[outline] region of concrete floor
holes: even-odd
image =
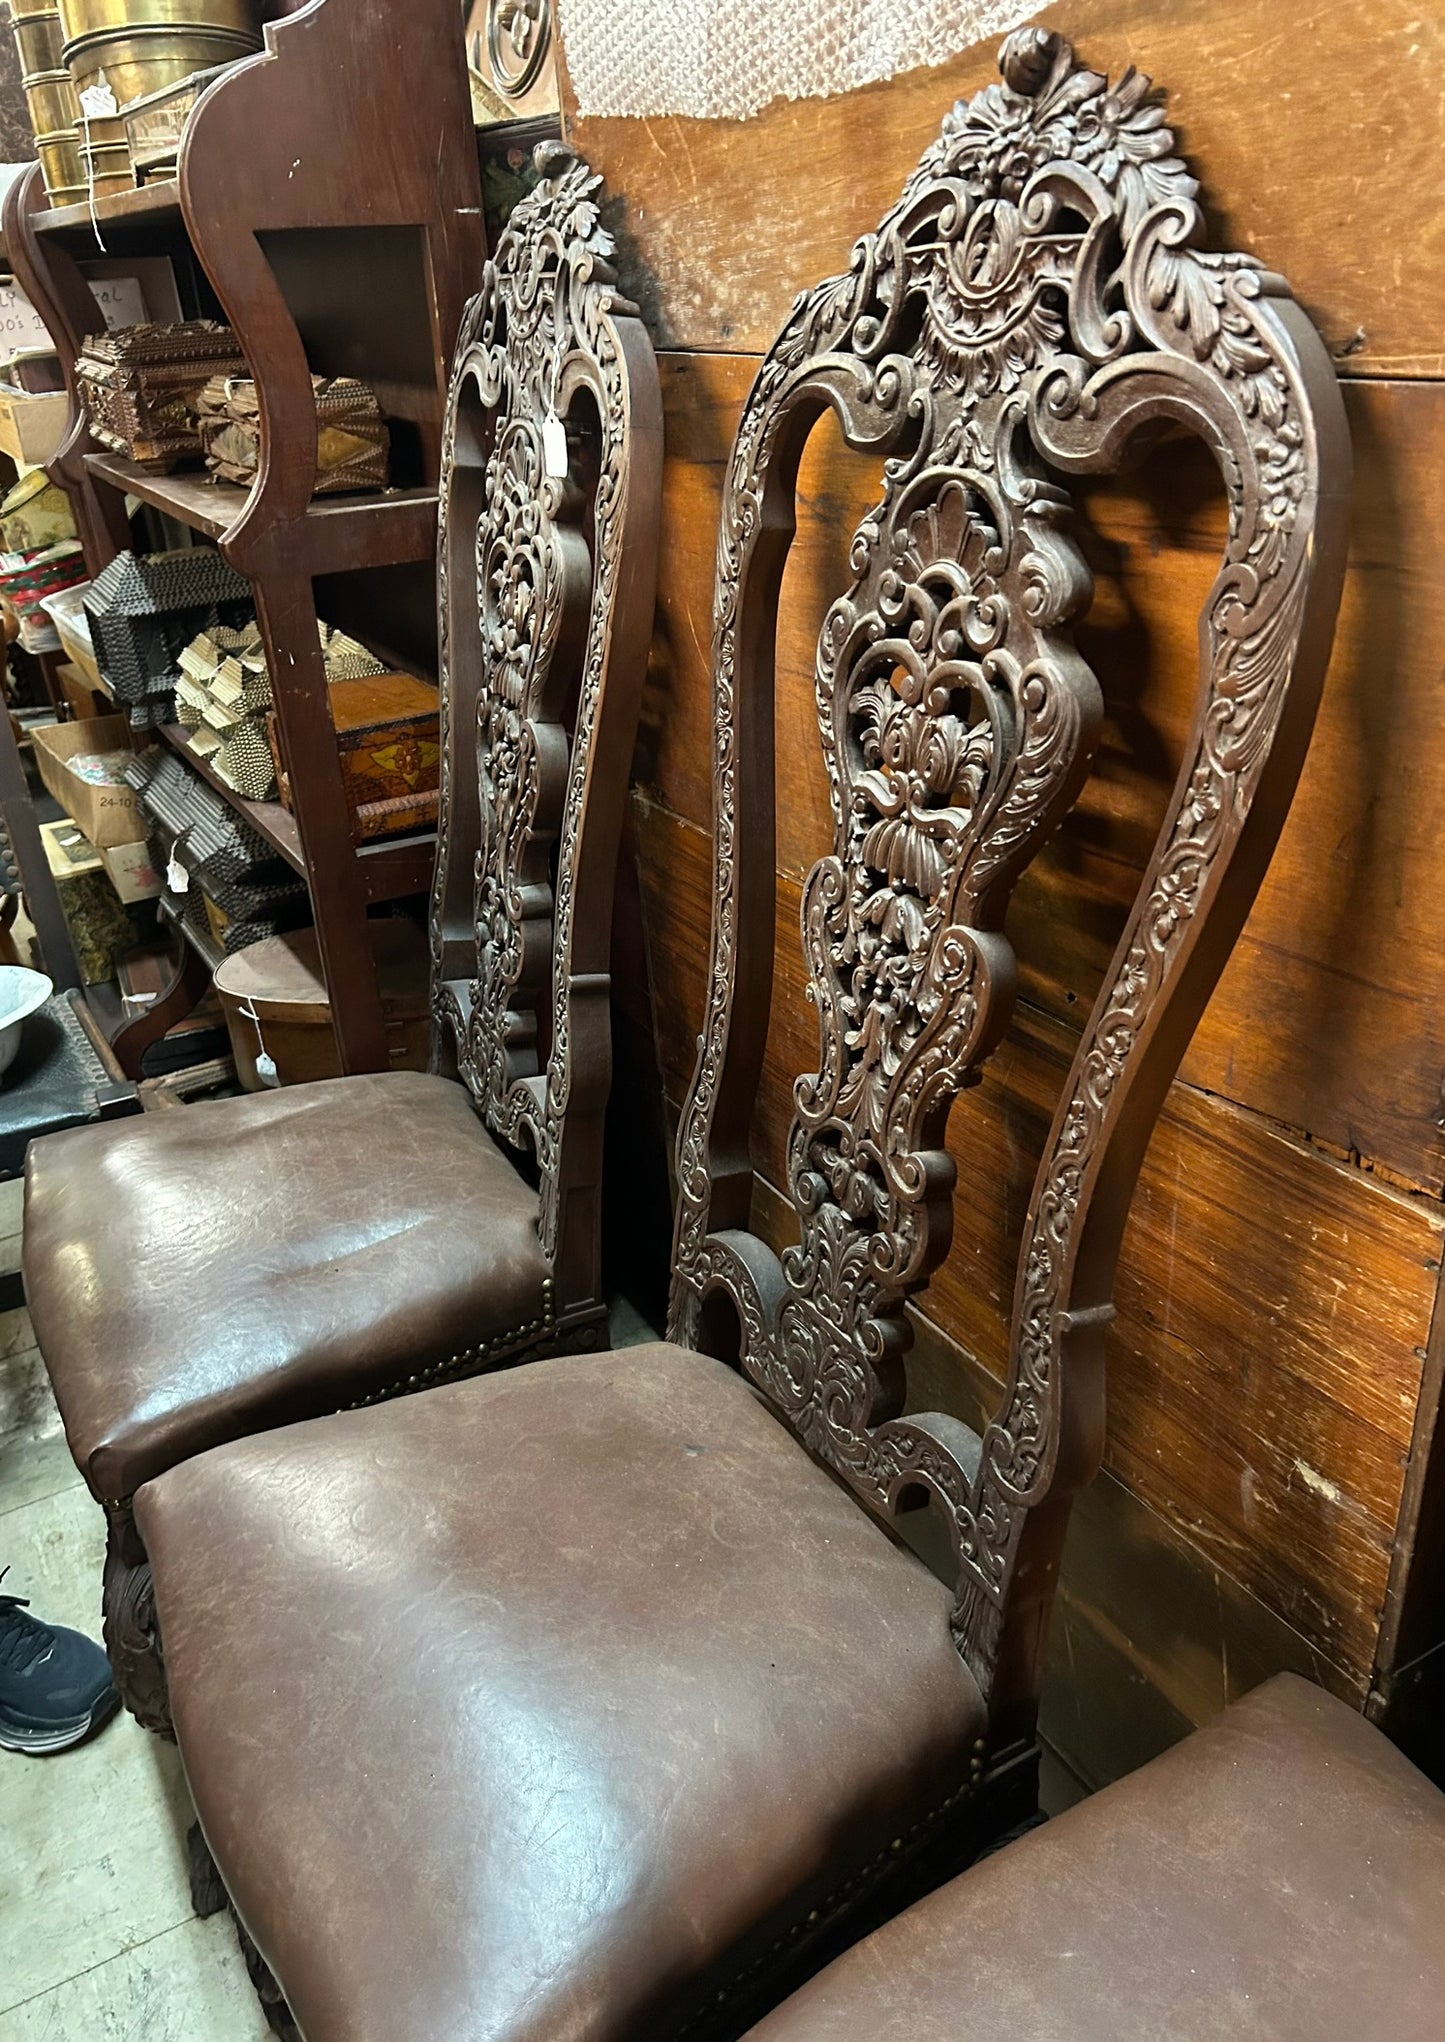
[[[191,1809],[175,1749],[142,1732],[123,1711],[88,1745],[45,1759],[0,1752],[0,2042],[262,2042],[270,2034],[248,1982],[228,1915],[197,1921],[189,1902],[184,1845]],[[28,1597],[39,1616],[99,1635],[104,1522],[70,1460],[26,1312],[0,1313],[0,1568],[8,1568],[5,1591]],[[19,1264],[20,1186],[0,1184],[0,1271]]]

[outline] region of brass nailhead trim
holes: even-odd
[[[839,1912],[847,1900],[861,1888],[873,1884],[881,1872],[926,1832],[936,1829],[955,1808],[976,1798],[981,1788],[986,1740],[980,1739],[974,1744],[970,1779],[946,1799],[891,1842],[847,1880],[834,1889],[807,1916],[796,1921],[714,1995],[706,2009],[700,2008],[675,2032],[679,2042],[715,2007],[724,2003],[806,1931]]]
[[[427,1368],[396,1379],[368,1395],[336,1408],[342,1412],[365,1408],[432,1384],[454,1371],[478,1368],[534,1341],[551,1336],[556,1331],[554,1279],[549,1276],[543,1280],[543,1311],[541,1316],[490,1338],[474,1347],[463,1350]],[[102,1500],[103,1507],[117,1509],[130,1507],[132,1497]]]
[[[365,1408],[432,1384],[453,1372],[477,1368],[535,1340],[549,1336],[555,1331],[554,1280],[548,1276],[543,1283],[543,1312],[540,1317],[496,1335],[474,1347],[463,1350],[427,1368],[399,1378],[371,1393],[338,1408],[347,1411]]]

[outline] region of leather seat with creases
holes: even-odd
[[[737,1375],[717,1361],[661,1343],[492,1376],[232,1444],[175,1468],[141,1491],[135,1507],[154,1570],[179,1737],[201,1823],[244,1923],[279,1977],[307,2042],[625,2042],[674,2031],[689,2001],[724,1988],[743,1951],[759,1951],[958,1792],[985,1712],[950,1639],[948,1591],[823,1472]]]
[[[1166,1754],[954,1880],[846,1953],[753,2030],[747,2042],[958,2042],[961,2035],[1016,2037],[1021,2042],[1409,2042],[1437,2042],[1445,2032],[1445,1798],[1384,1737],[1344,1704],[1291,1674],[1272,1680]]]
[[[32,1147],[27,1167],[23,1260],[30,1307],[75,1459],[99,1499],[122,1499],[164,1467],[242,1433],[352,1403],[493,1336],[540,1320],[550,1272],[536,1235],[536,1196],[486,1133],[463,1086],[438,1077],[402,1072],[333,1080],[60,1133]]]

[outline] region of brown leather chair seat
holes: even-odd
[[[341,1079],[60,1133],[32,1145],[27,1168],[23,1268],[36,1329],[76,1461],[99,1499],[118,1500],[175,1462],[235,1436],[385,1392],[407,1376],[543,1317],[549,1271],[535,1232],[536,1197],[486,1133],[461,1085],[420,1073],[394,1073]]]
[[[738,1376],[717,1361],[662,1343],[505,1373],[229,1445],[175,1469],[141,1491],[135,1508],[154,1568],[178,1735],[202,1825],[246,1925],[281,1982],[308,2042],[620,2042],[672,2031],[687,2009],[957,1793],[984,1717],[978,1690],[950,1642],[948,1592],[820,1470]]]
[[[961,2035],[1018,2038],[1018,2042],[1437,2042],[1445,2032],[1445,1797],[1352,1710],[1293,1675],[1271,1681],[1164,1756],[969,1871],[853,1948],[754,2030],[748,2042],[958,2042]]]

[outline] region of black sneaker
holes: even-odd
[[[28,1604],[20,1598],[0,1593],[0,1748],[32,1754],[56,1753],[80,1742],[111,1717],[120,1700],[103,1648],[76,1631],[47,1624],[29,1614]]]

